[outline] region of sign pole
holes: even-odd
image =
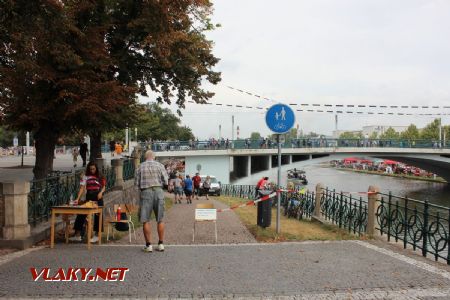
[[[279,189],[281,184],[281,151],[280,134],[277,134],[278,154],[278,164],[277,183],[277,189]],[[281,194],[280,192],[277,192],[277,212],[276,227],[276,231],[278,235],[280,232],[280,206],[281,198],[280,200]]]
[[[292,109],[288,105],[279,103],[272,106],[267,110],[265,118],[268,128],[277,135],[278,153],[278,166],[277,187],[279,190],[281,183],[281,151],[280,134],[284,134],[288,132],[294,126],[295,122],[295,115]],[[281,195],[277,190],[277,210],[276,231],[278,235],[280,232],[280,217]]]

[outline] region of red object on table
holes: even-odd
[[[117,221],[120,221],[121,219],[121,210],[120,205],[117,209],[117,216],[116,217]]]

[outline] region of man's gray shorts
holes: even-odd
[[[154,211],[157,222],[162,222],[164,215],[165,204],[164,197],[164,192],[162,188],[149,188],[147,189],[141,190],[140,199],[140,203],[139,214],[140,222],[149,222],[151,218],[151,212]]]

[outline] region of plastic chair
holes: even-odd
[[[216,219],[196,219],[195,217],[194,221],[193,232],[192,242],[195,242],[196,224],[198,222],[214,222],[215,230],[215,243],[217,243],[217,226]],[[214,209],[214,207],[213,203],[200,203],[196,205],[196,210],[199,209]]]
[[[131,231],[132,229],[134,235],[135,241],[137,240],[134,223],[131,220],[131,205],[127,204],[115,204],[113,208],[109,207],[108,208],[108,214],[109,216],[107,234],[107,241],[109,241],[110,229],[112,229],[112,236],[114,240],[114,235],[115,225],[119,223],[128,223],[129,241],[131,244]],[[127,219],[118,221],[116,218],[116,213],[119,206],[121,207],[121,213],[125,213],[127,217]]]

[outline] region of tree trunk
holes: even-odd
[[[44,125],[38,130],[34,136],[35,140],[36,157],[35,164],[33,171],[35,179],[42,179],[46,177],[53,169],[54,152],[57,140],[57,135],[50,125]]]
[[[102,158],[101,147],[101,132],[93,132],[89,134],[90,138],[90,154],[89,161],[95,161],[96,158]]]

